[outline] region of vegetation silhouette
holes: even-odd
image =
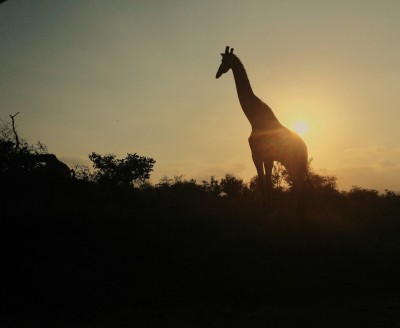
[[[99,321],[112,317],[119,311],[177,304],[229,304],[234,308],[268,306],[293,302],[316,304],[328,300],[339,303],[350,298],[365,298],[399,293],[400,267],[400,194],[392,191],[383,192],[356,187],[348,191],[338,191],[336,177],[320,175],[312,171],[309,161],[307,173],[312,186],[305,186],[309,211],[304,221],[295,220],[296,200],[290,189],[293,184],[283,166],[277,164],[272,171],[274,209],[270,220],[265,220],[254,204],[261,198],[256,176],[247,184],[233,174],[228,174],[220,180],[213,177],[200,183],[182,176],[165,177],[155,186],[148,181],[155,160],[134,154],[118,160],[115,155],[90,154],[95,169],[82,166],[75,166],[75,177],[70,179],[56,179],[53,172],[45,168],[51,162],[26,162],[20,159],[30,155],[48,154],[43,144],[30,145],[21,138],[17,149],[12,126],[4,123],[0,128],[1,233],[2,271],[4,275],[2,315],[0,321],[3,326],[54,326]]]
[[[122,159],[116,159],[115,154],[109,154],[104,156],[94,153],[89,154],[89,158],[92,162],[95,170],[92,176],[92,181],[102,185],[119,186],[129,187],[135,183],[142,183],[150,178],[150,173],[153,169],[153,166],[155,162],[152,158],[148,158],[134,154],[127,154],[127,157]]]
[[[252,127],[252,131],[248,140],[251,149],[253,161],[257,171],[258,181],[260,190],[263,197],[263,205],[270,207],[272,191],[271,171],[273,170],[274,161],[278,161],[285,166],[291,176],[293,188],[297,195],[299,203],[302,201],[301,196],[303,195],[308,159],[307,146],[299,136],[282,125],[275,116],[270,107],[258,98],[254,93],[250,84],[245,68],[237,56],[233,52],[233,48],[229,49],[227,45],[224,53],[221,53],[222,61],[216,74],[217,79],[222,75],[232,69],[239,100],[241,106]]]

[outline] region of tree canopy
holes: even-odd
[[[132,154],[128,153],[126,157],[121,159],[116,158],[116,154],[110,154],[102,155],[92,152],[89,156],[89,158],[92,162],[95,170],[94,175],[94,181],[100,184],[115,186],[124,186],[128,187],[136,183],[142,183],[149,179],[155,163],[154,159],[148,157],[140,156],[136,153]]]

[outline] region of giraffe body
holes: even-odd
[[[308,156],[306,144],[299,136],[282,125],[275,116],[270,107],[259,99],[253,92],[246,72],[243,65],[237,56],[233,54],[233,48],[229,52],[229,47],[226,47],[225,53],[222,54],[222,62],[215,77],[217,78],[231,69],[233,73],[239,100],[241,106],[252,127],[252,131],[249,140],[253,161],[257,171],[258,178],[260,189],[264,199],[269,200],[272,189],[271,174],[274,160],[280,162],[287,170],[293,181],[293,186],[298,195],[303,190],[306,173]]]

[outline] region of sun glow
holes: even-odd
[[[298,134],[301,136],[305,135],[308,131],[309,130],[309,126],[307,122],[303,120],[297,120],[293,125],[293,130]]]

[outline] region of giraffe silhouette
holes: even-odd
[[[308,153],[306,144],[299,136],[282,125],[275,116],[270,107],[261,100],[253,93],[245,68],[237,56],[233,52],[233,47],[229,51],[229,46],[226,46],[225,53],[221,53],[222,61],[216,75],[217,80],[223,74],[232,69],[240,104],[252,127],[252,131],[248,140],[251,150],[253,161],[257,171],[258,178],[258,182],[263,199],[263,203],[266,207],[270,207],[272,187],[271,174],[274,161],[278,161],[285,167],[292,179],[293,183],[293,188],[299,199],[304,188],[307,166]]]

